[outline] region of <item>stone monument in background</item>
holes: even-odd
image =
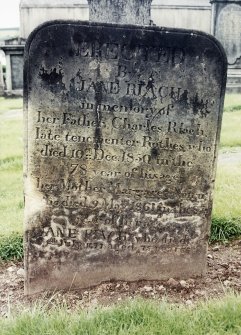
[[[145,25],[149,25],[151,18],[151,4],[152,0],[98,0],[88,0],[89,6],[89,17],[90,21],[102,22],[105,23],[128,24]]]
[[[25,39],[20,38],[16,37],[18,38],[13,38],[5,40],[3,45],[1,45],[1,49],[4,51],[6,58],[6,94],[11,95],[22,95],[23,81],[23,56],[25,43]]]
[[[89,287],[107,280],[127,280],[181,278],[204,275],[206,267],[206,255],[212,204],[212,198],[226,78],[226,59],[221,45],[209,35],[192,31],[143,26],[149,22],[149,0],[138,1],[134,10],[134,1],[109,1],[109,8],[104,8],[101,0],[90,1],[92,18],[105,17],[107,12],[111,21],[125,22],[126,18],[139,26],[130,26],[89,22],[57,21],[47,23],[35,30],[27,41],[25,52],[24,80],[25,130],[25,261],[26,273],[25,290],[27,294],[50,289]]]
[[[212,0],[212,32],[215,37],[221,42],[226,52],[228,60],[228,92],[241,92],[241,0]]]

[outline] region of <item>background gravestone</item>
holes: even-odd
[[[6,90],[8,94],[15,93],[13,94],[18,94],[22,95],[23,81],[23,55],[24,51],[25,39],[19,38],[12,38],[4,41],[5,45],[1,45],[1,49],[4,51],[6,58]]]
[[[90,21],[101,22],[106,23],[131,24],[146,25],[150,25],[151,11],[151,4],[152,0],[98,0],[88,0],[89,6],[89,17]]]
[[[212,16],[213,20],[212,25],[212,31],[214,35],[222,44],[226,52],[228,60],[229,71],[228,72],[228,85],[229,91],[240,91],[241,83],[241,0],[211,0],[212,6]]]
[[[25,87],[24,91],[26,139],[25,154],[25,263],[27,273],[25,288],[27,294],[46,289],[86,287],[111,279],[125,280],[181,278],[205,274],[206,254],[211,212],[217,150],[220,132],[226,75],[226,59],[221,46],[211,36],[191,31],[173,30],[154,27],[139,27],[77,22],[59,22],[47,23],[35,31],[28,40],[25,52]]]

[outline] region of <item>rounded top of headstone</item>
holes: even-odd
[[[152,0],[99,0],[88,0],[90,12],[90,21],[93,21],[107,23],[131,24],[144,25],[149,25],[151,17],[151,6]]]

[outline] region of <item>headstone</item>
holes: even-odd
[[[212,28],[214,36],[221,42],[227,54],[229,71],[228,72],[228,88],[231,92],[232,90],[241,91],[241,0],[211,0],[212,6],[212,15],[213,19]]]
[[[192,31],[139,26],[139,27],[97,23],[55,21],[45,24],[33,32],[27,42],[25,53],[25,125],[26,129],[25,164],[25,257],[26,276],[25,289],[27,294],[50,289],[87,287],[112,279],[129,281],[147,279],[185,278],[205,274],[206,254],[212,204],[212,197],[226,77],[226,59],[221,46],[212,36]]]
[[[4,51],[6,58],[6,89],[8,93],[20,93],[22,96],[23,86],[23,57],[25,42],[27,40],[20,38],[13,38],[4,41],[4,45],[1,45],[1,49]]]
[[[93,21],[107,23],[105,22],[112,23],[127,24],[148,25],[150,24],[151,14],[151,4],[152,0],[98,0],[88,0],[89,6],[90,6],[89,13],[90,21]]]

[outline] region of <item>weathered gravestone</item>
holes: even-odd
[[[6,90],[9,94],[13,93],[22,95],[23,83],[23,55],[24,51],[25,39],[17,37],[18,38],[14,38],[8,39],[4,41],[4,45],[1,45],[1,49],[4,51],[6,58]]]
[[[229,69],[228,74],[228,90],[232,92],[233,91],[241,91],[241,0],[212,0],[212,19],[212,28],[214,36],[221,42],[224,48],[227,55]]]
[[[25,237],[26,294],[46,289],[86,287],[111,279],[129,280],[160,279],[201,275],[205,273],[207,244],[210,221],[217,149],[219,139],[226,74],[226,59],[220,44],[209,35],[192,31],[147,27],[139,27],[80,22],[55,22],[45,24],[33,32],[27,43],[25,57],[25,112],[26,134],[25,169]]]
[[[90,8],[89,13],[90,17],[90,21],[102,22],[105,23],[132,24],[145,25],[149,25],[151,18],[151,4],[152,0],[99,0],[88,0]]]

